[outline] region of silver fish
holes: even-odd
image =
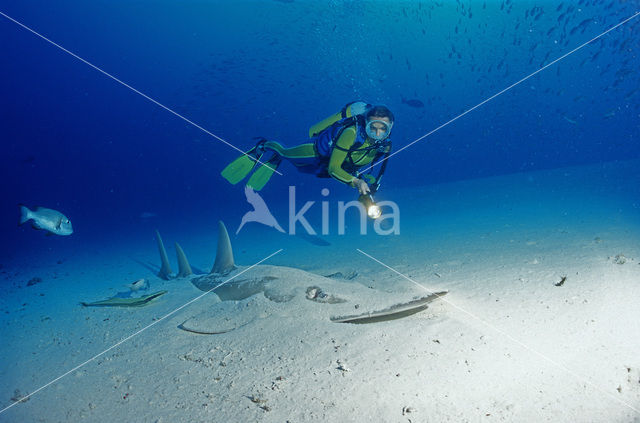
[[[148,280],[144,279],[139,279],[135,281],[128,285],[129,289],[133,292],[136,292],[142,290],[146,290],[149,288],[149,284]]]
[[[59,235],[71,235],[73,232],[72,224],[68,218],[58,211],[51,209],[40,207],[36,207],[33,211],[26,207],[27,206],[20,205],[21,216],[19,225],[21,225],[32,219],[32,227],[35,229],[48,231],[52,234]]]

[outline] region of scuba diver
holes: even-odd
[[[348,104],[339,112],[312,126],[309,131],[310,142],[289,148],[285,148],[279,143],[261,138],[256,146],[229,164],[220,174],[232,184],[236,184],[253,172],[246,185],[257,191],[262,190],[284,158],[301,172],[312,174],[322,178],[330,177],[358,189],[360,196],[370,198],[377,191],[391,151],[391,142],[389,137],[394,121],[394,116],[388,108],[381,105],[373,106],[363,102],[354,102]],[[382,161],[376,176],[360,172],[364,167],[367,171]]]

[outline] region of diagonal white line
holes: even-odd
[[[123,339],[115,344],[89,359],[54,379],[6,407],[0,410],[0,415],[4,412],[19,403],[29,398],[42,390],[101,356],[150,328],[170,316],[212,292],[216,289],[272,257],[284,250],[280,249],[256,263],[243,270],[232,277],[184,304],[148,325]]]
[[[640,410],[635,408],[631,405],[604,389],[593,383],[584,376],[573,371],[545,355],[530,347],[526,344],[512,336],[503,330],[497,327],[450,301],[445,297],[441,296],[440,300],[445,302],[503,336],[546,361],[566,372],[579,381],[586,383],[595,389],[603,393],[634,411],[640,414]],[[414,280],[377,259],[357,248],[357,251],[388,269],[407,280],[413,283],[430,294],[434,293],[422,285]]]
[[[448,121],[413,141],[381,160],[370,166],[364,170],[358,172],[359,175],[367,172],[374,167],[379,165],[386,160],[397,154],[436,132],[483,105],[504,93],[514,87],[529,79],[535,75],[556,63],[617,28],[640,15],[639,11],[632,16],[615,25],[604,32],[577,47],[530,74],[488,98]]]
[[[0,14],[6,18],[61,50],[96,70],[146,99],[186,122],[230,147],[238,151],[244,155],[248,155],[245,152],[222,138],[211,132],[187,118],[140,91],[100,68],[56,43],[27,26],[0,11]],[[281,175],[283,174],[267,164],[256,159],[257,162],[271,169],[276,173]]]

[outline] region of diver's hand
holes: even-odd
[[[368,194],[370,193],[370,189],[368,185],[364,180],[358,178],[354,178],[356,179],[353,179],[352,184],[355,188],[357,188],[359,192],[361,195]]]

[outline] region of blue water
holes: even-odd
[[[67,323],[73,328],[79,300],[97,300],[140,277],[155,278],[146,266],[157,264],[154,230],[159,228],[169,249],[176,240],[184,246],[195,267],[206,270],[213,261],[218,219],[227,222],[238,262],[252,264],[285,245],[290,255],[272,261],[308,269],[331,269],[336,248],[360,247],[380,256],[392,248],[412,264],[429,257],[445,262],[453,249],[462,255],[484,250],[488,238],[525,245],[531,233],[547,234],[549,245],[585,227],[585,240],[637,238],[640,225],[640,73],[640,15],[585,46],[577,48],[640,11],[640,1],[383,1],[99,1],[0,1],[0,84],[1,155],[0,182],[0,276],[12,304],[2,304],[8,320],[41,322],[25,303],[41,307],[56,320],[56,300],[65,301]],[[307,141],[308,127],[357,99],[387,105],[397,117],[392,136],[395,151],[422,139],[391,158],[377,199],[397,202],[402,212],[401,235],[381,237],[357,234],[358,216],[347,215],[349,231],[343,238],[337,232],[337,202],[355,200],[356,191],[335,181],[300,174],[286,162],[261,193],[273,213],[287,230],[289,186],[295,186],[297,210],[307,201],[316,201],[307,217],[317,231],[321,229],[323,200],[331,211],[329,233],[319,239],[284,235],[254,223],[234,235],[242,216],[249,208],[241,185],[230,186],[219,173],[239,153],[203,129],[246,151],[260,135],[291,146]],[[58,209],[72,220],[75,233],[68,237],[48,237],[26,225],[17,227],[19,203]],[[25,384],[22,369],[11,375],[11,388],[34,389],[60,374],[56,366]],[[24,300],[26,280],[43,274],[45,281]],[[36,339],[11,350],[14,360],[36,348]],[[361,274],[376,274],[368,259],[355,255]],[[87,358],[80,354],[69,359],[68,369]],[[9,17],[50,40],[46,41]]]
[[[428,4],[413,2],[200,2],[8,2],[0,11],[243,150],[253,145],[253,136],[265,136],[291,146],[306,141],[308,127],[356,98],[388,105],[396,116],[393,138],[396,151],[636,13],[638,1],[522,2],[447,2]],[[29,251],[34,243],[66,243],[75,247],[99,238],[121,238],[150,232],[139,217],[144,212],[156,214],[155,227],[182,221],[197,226],[246,211],[242,190],[226,183],[218,172],[239,153],[2,16],[3,63],[1,71],[3,135],[1,219],[6,246],[19,244]],[[460,118],[392,158],[382,189],[392,199],[394,187],[432,184],[519,172],[639,158],[640,101],[639,80],[640,17],[632,20]],[[44,240],[28,228],[15,228],[18,202],[58,209],[71,218],[77,233],[69,240]],[[272,204],[286,200],[288,184],[306,190],[308,199],[318,199],[321,187],[330,187],[336,199],[353,200],[354,191],[337,183],[298,175],[292,167],[284,166],[263,192]],[[424,107],[410,107],[402,98],[422,101]]]

